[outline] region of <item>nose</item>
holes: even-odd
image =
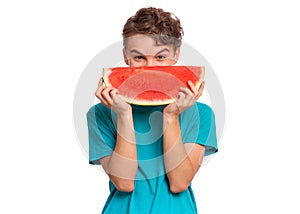
[[[145,66],[153,66],[154,63],[152,59],[150,59],[152,58],[148,56],[145,62]]]

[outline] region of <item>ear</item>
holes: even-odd
[[[129,61],[126,55],[126,52],[124,47],[123,49],[123,57],[125,62],[129,67]]]
[[[174,64],[176,64],[179,58],[180,54],[180,48],[177,48],[174,55]]]

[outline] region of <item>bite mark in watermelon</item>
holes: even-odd
[[[125,67],[103,68],[103,77],[105,86],[111,86],[119,90],[119,94],[126,102],[137,105],[151,106],[168,104],[174,102],[178,94],[180,87],[188,87],[189,89],[188,82],[190,80],[198,90],[204,78],[205,71],[204,67],[198,66],[147,66],[143,67]]]

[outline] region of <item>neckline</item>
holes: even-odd
[[[163,110],[166,105],[150,106],[146,106],[131,104],[133,110],[135,111],[146,112],[161,111]]]

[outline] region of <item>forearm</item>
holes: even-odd
[[[182,139],[180,131],[180,126],[178,117],[168,117],[164,116],[164,157],[165,167],[170,184],[170,188],[172,192],[180,192],[186,189],[189,185],[195,174],[198,169],[194,169],[191,159],[188,155],[183,143],[182,144]]]
[[[137,162],[137,157],[135,137],[133,122],[132,115],[131,111],[126,114],[118,115],[117,130],[117,134],[116,145],[113,153],[107,165],[107,170],[106,170],[114,184],[117,186],[121,183],[128,185],[133,185],[134,180],[135,178],[138,165]]]

